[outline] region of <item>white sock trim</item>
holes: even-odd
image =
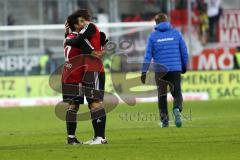
[[[75,138],[75,135],[68,135],[69,138]]]

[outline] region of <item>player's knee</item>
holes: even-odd
[[[102,108],[102,101],[98,101],[94,102],[93,101],[90,105],[89,103],[89,108],[90,110],[94,110],[97,109]]]
[[[68,107],[69,110],[73,110],[77,112],[79,109],[79,105],[74,104],[70,104]]]
[[[97,102],[91,103],[91,116],[92,120],[97,119],[102,117],[106,117],[106,112],[103,106],[101,101],[99,102]]]
[[[66,121],[69,122],[76,122],[77,120],[77,114],[79,107],[79,105],[70,104],[68,107],[68,109],[66,113]]]

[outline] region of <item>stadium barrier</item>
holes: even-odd
[[[184,100],[209,100],[240,99],[240,76],[239,71],[199,71],[197,72],[193,71],[189,72],[182,77],[182,88],[184,95]],[[22,106],[45,105],[53,105],[61,100],[61,93],[54,92],[49,86],[49,76],[29,76],[28,79],[30,92],[29,97],[26,98],[25,85],[25,77],[0,77],[0,97],[3,97],[0,100],[0,107]],[[106,91],[111,93],[115,93],[119,95],[125,94],[122,92],[116,91],[116,87],[114,89],[110,74],[106,74]],[[154,96],[147,98],[137,98],[137,102],[156,102],[158,97]],[[118,82],[118,89],[123,90],[123,91],[128,89],[126,85],[127,81],[122,82]],[[138,90],[144,92],[142,85],[140,86],[132,86],[134,90]],[[140,76],[139,73],[129,73],[130,77],[135,77]],[[143,87],[147,90],[155,90],[156,87],[149,86]],[[121,76],[121,73],[112,73],[116,76]],[[171,96],[169,96],[169,100],[171,100]],[[134,96],[134,94],[131,95]]]

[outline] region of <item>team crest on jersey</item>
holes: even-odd
[[[71,69],[72,68],[72,64],[70,63],[65,63],[65,67],[68,69]]]

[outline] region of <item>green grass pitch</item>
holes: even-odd
[[[190,102],[184,102],[184,122],[182,128],[175,128],[172,121],[170,128],[159,128],[156,103],[150,103],[138,104],[132,107],[122,104],[112,112],[108,114],[107,127],[106,131],[109,144],[98,146],[68,146],[64,143],[66,138],[65,131],[65,123],[55,116],[53,107],[14,108],[4,109],[0,109],[0,160],[73,160],[71,159],[94,160],[161,160],[240,160],[240,100],[230,100],[226,101]],[[91,121],[86,121],[78,123],[77,135],[79,139],[85,141],[92,137]],[[83,106],[81,111],[85,110]]]

